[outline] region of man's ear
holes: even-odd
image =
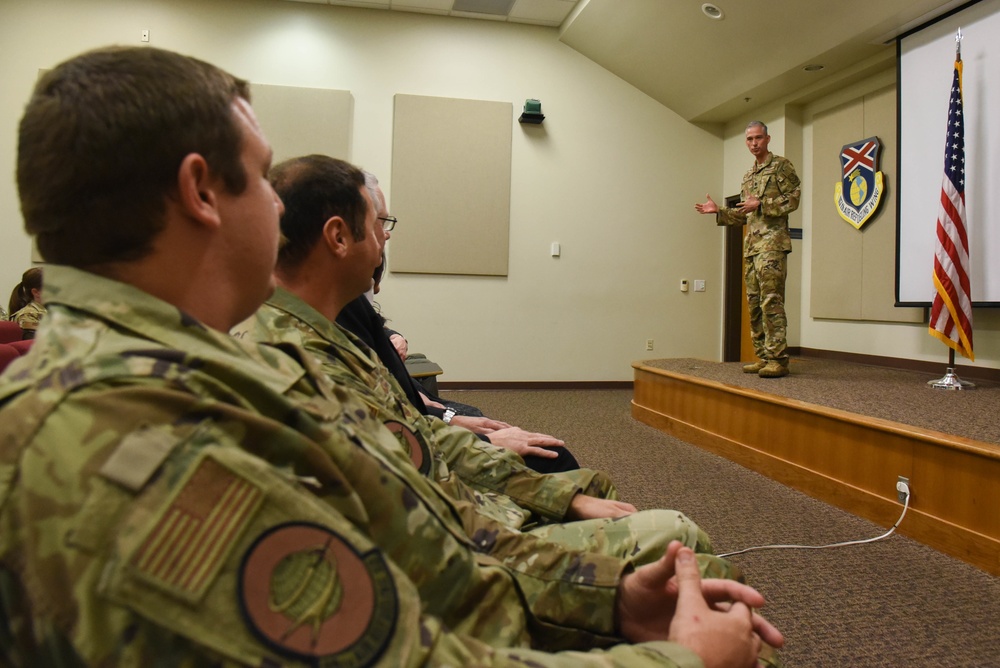
[[[339,216],[333,216],[326,221],[323,228],[323,241],[334,255],[338,257],[343,257],[347,252],[353,240],[345,220]]]
[[[213,176],[209,167],[203,156],[196,153],[192,153],[185,156],[178,170],[178,203],[182,210],[190,217],[203,224],[214,226],[221,224],[221,215],[218,208],[217,188],[221,187],[222,180]]]

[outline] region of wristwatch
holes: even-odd
[[[450,424],[450,423],[453,418],[457,413],[457,411],[451,408],[446,408],[442,417],[442,419],[446,424]]]

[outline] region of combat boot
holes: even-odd
[[[742,369],[744,373],[757,373],[766,366],[766,362],[763,360],[759,360],[753,363],[744,365],[743,364]]]
[[[783,361],[775,359],[769,361],[759,370],[758,375],[763,378],[775,378],[787,376],[789,372],[787,359]]]

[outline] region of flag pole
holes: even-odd
[[[955,390],[974,389],[975,385],[973,383],[961,380],[954,371],[955,363],[955,347],[949,344],[949,359],[945,376],[939,379],[930,381],[927,384],[934,389]],[[961,42],[963,37],[961,29],[959,26],[956,36],[956,75],[960,84]],[[963,151],[964,149],[964,139],[963,141]],[[971,342],[971,332],[969,336]]]

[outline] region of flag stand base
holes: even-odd
[[[928,385],[934,389],[953,390],[974,389],[975,385],[970,382],[961,380],[955,373],[953,367],[948,367],[945,376],[937,380],[928,381]]]

